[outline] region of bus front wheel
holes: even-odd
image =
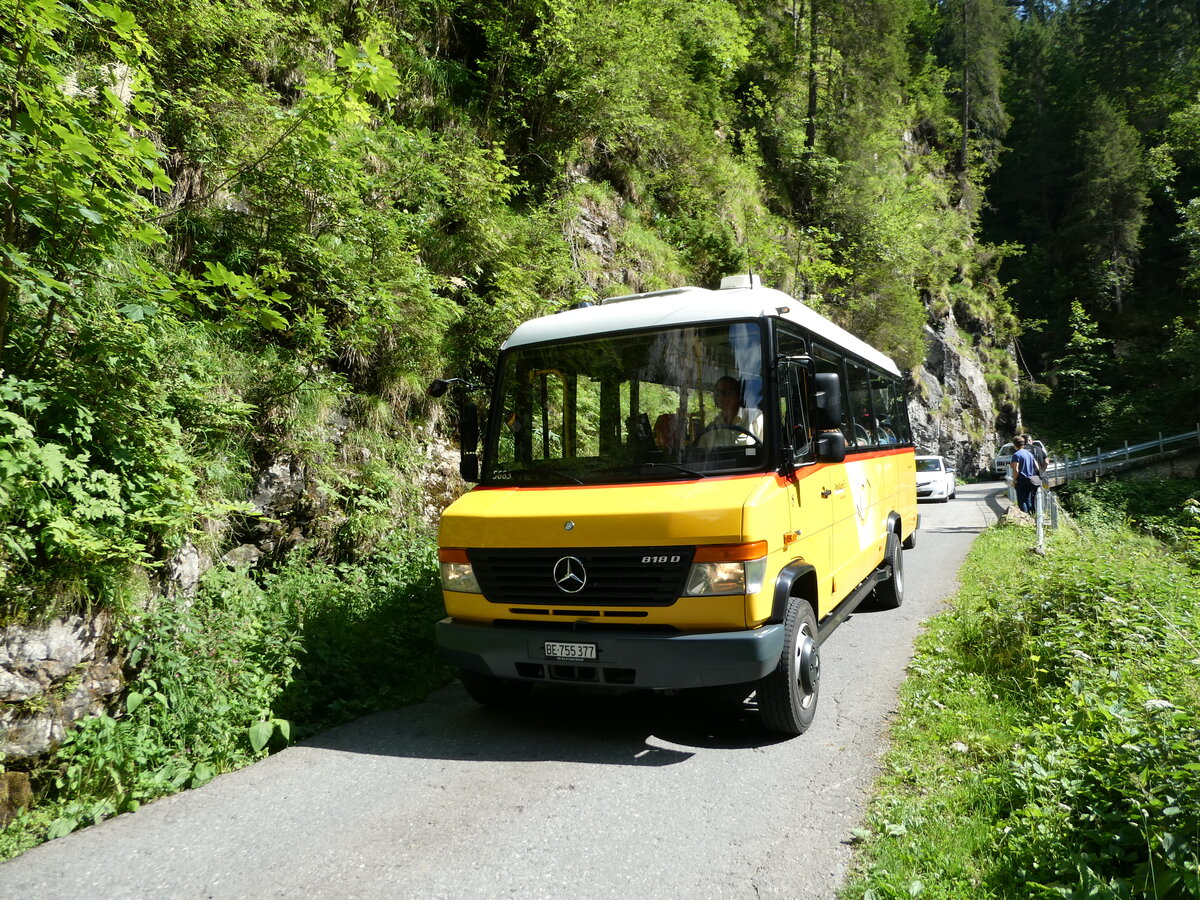
[[[772,731],[795,735],[803,733],[811,724],[815,716],[820,686],[820,660],[816,618],[812,607],[803,597],[789,597],[784,620],[785,645],[776,668],[759,681],[757,689],[758,706],[764,725]]]

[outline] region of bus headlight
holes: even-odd
[[[471,564],[464,549],[454,548],[438,548],[442,586],[444,590],[466,593],[482,593]]]
[[[748,544],[699,547],[685,583],[684,596],[710,596],[752,594],[761,590],[766,570],[766,541]]]

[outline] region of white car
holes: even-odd
[[[916,464],[916,483],[918,500],[925,499],[933,499],[945,502],[956,497],[956,480],[954,467],[950,460],[940,456],[917,456],[915,460]]]

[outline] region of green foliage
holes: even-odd
[[[1106,494],[1089,494],[1090,510],[1082,516],[1082,531],[1053,533],[1045,559],[1028,553],[1033,535],[1025,528],[996,528],[978,539],[960,575],[963,587],[949,612],[933,620],[914,657],[869,825],[849,897],[908,897],[919,882],[919,896],[1001,898],[1110,896],[1183,898],[1200,895],[1200,783],[1193,747],[1200,736],[1200,697],[1194,678],[1200,585],[1195,574],[1155,543],[1121,526],[1122,509],[1105,505]],[[1169,502],[1167,485],[1143,491],[1143,503]]]
[[[1111,342],[1115,351],[1096,374],[1097,389],[1106,399],[1093,413],[1089,429],[1105,442],[1191,428],[1200,393],[1189,369],[1175,361],[1194,357],[1196,307],[1193,226],[1189,213],[1200,191],[1196,97],[1200,87],[1200,19],[1193,4],[1172,1],[1153,6],[1100,2],[1037,5],[1038,12],[1021,19],[1012,34],[1010,76],[1003,95],[1012,120],[1008,149],[992,182],[985,230],[992,241],[1020,243],[1027,251],[1005,263],[1003,273],[1018,314],[1024,319],[1046,319],[1047,327],[1022,339],[1022,355],[1038,381],[1050,381],[1056,361],[1070,355],[1076,329],[1072,305],[1078,301],[1096,326],[1095,338]],[[1058,444],[1090,438],[1061,394],[1027,408],[1042,434]],[[1144,397],[1161,390],[1166,401],[1148,408]]]
[[[1079,300],[1071,305],[1070,337],[1053,371],[1054,382],[1048,398],[1049,408],[1058,412],[1056,417],[1047,412],[1039,416],[1036,410],[1046,409],[1047,401],[1031,405],[1034,418],[1040,422],[1057,419],[1053,426],[1054,439],[1061,445],[1090,446],[1112,432],[1115,417],[1113,404],[1104,383],[1106,371],[1111,367],[1111,343],[1099,335],[1098,326]]]
[[[5,32],[13,37],[0,49],[0,82],[7,86],[0,98],[0,116],[8,125],[0,139],[2,190],[0,194],[0,255],[5,259],[0,282],[0,371],[31,378],[64,337],[63,324],[70,330],[89,318],[89,300],[96,278],[117,285],[153,282],[157,279],[123,251],[127,244],[143,250],[163,241],[162,231],[150,221],[154,208],[146,196],[152,190],[169,190],[171,183],[160,165],[161,153],[146,135],[143,118],[152,111],[141,63],[152,51],[133,18],[117,5],[85,3],[77,9],[49,0],[22,0],[5,5]]]
[[[272,714],[272,703],[289,680],[301,645],[295,627],[296,610],[232,571],[214,570],[192,604],[168,599],[128,621],[120,638],[136,676],[130,681],[122,708],[109,715],[86,719],[66,738],[46,772],[40,773],[42,813],[48,805],[57,814],[45,837],[53,837],[141,805],[150,799],[201,783],[262,755],[264,745],[254,739],[260,723],[282,725]],[[11,829],[20,832],[20,820]]]
[[[419,700],[452,677],[451,669],[439,660],[433,637],[433,625],[443,614],[434,536],[409,533],[401,540],[386,542],[359,564],[330,565],[315,561],[294,564],[267,580],[266,586],[271,595],[301,611],[299,640],[302,647],[291,682],[274,703],[274,714],[297,723],[297,734],[301,737],[367,713]]]
[[[1005,6],[995,0],[949,0],[942,5],[941,27],[946,56],[955,70],[954,83],[958,110],[961,147],[966,151],[959,154],[962,167],[974,164],[988,170],[995,168],[1002,148],[1001,141],[1009,125],[1009,117],[1001,96],[1003,73],[1002,62],[1004,47],[1010,28],[1011,19]],[[973,135],[977,138],[973,143],[968,140]]]
[[[1142,158],[1139,136],[1112,105],[1102,97],[1096,100],[1089,111],[1087,129],[1080,137],[1085,160],[1077,209],[1072,214],[1077,221],[1078,237],[1088,249],[1087,267],[1091,274],[1095,302],[1114,304],[1120,311],[1132,282],[1149,198],[1147,194],[1147,166]]]
[[[1066,498],[1072,511],[1084,521],[1098,524],[1114,516],[1126,521],[1136,529],[1160,540],[1180,553],[1183,558],[1193,564],[1200,563],[1197,541],[1198,510],[1196,498],[1200,497],[1200,481],[1183,479],[1166,479],[1157,478],[1135,480],[1107,479],[1095,483],[1081,482],[1072,485]]]
[[[428,535],[385,546],[356,565],[331,566],[299,556],[258,584],[244,571],[212,569],[193,600],[165,599],[129,619],[116,639],[127,649],[127,667],[135,672],[121,703],[111,714],[87,719],[65,739],[56,756],[33,773],[37,794],[35,808],[22,814],[0,834],[0,855],[9,856],[35,843],[137,807],[151,799],[204,783],[301,737],[371,712],[418,700],[451,678],[433,646],[432,627],[442,610],[434,544]]]
[[[132,564],[152,564],[156,548],[178,534],[199,512],[216,510],[201,503],[172,410],[172,396],[159,391],[175,379],[161,370],[144,330],[117,322],[78,335],[78,361],[55,372],[53,381],[22,380],[9,375],[0,380],[0,394],[6,408],[0,416],[0,593],[6,617],[24,618],[45,611],[34,606],[28,592],[33,584],[75,583],[75,603],[93,591],[101,593]],[[117,374],[142,376],[122,383]]]

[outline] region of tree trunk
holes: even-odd
[[[961,129],[960,166],[962,173],[966,175],[968,163],[968,138],[969,130],[970,98],[969,79],[970,75],[969,22],[968,16],[969,0],[962,0],[962,76]]]
[[[815,150],[816,136],[816,117],[818,109],[818,89],[817,60],[819,47],[817,26],[818,22],[817,0],[809,0],[809,39],[807,115],[805,145],[806,155],[811,156]]]

